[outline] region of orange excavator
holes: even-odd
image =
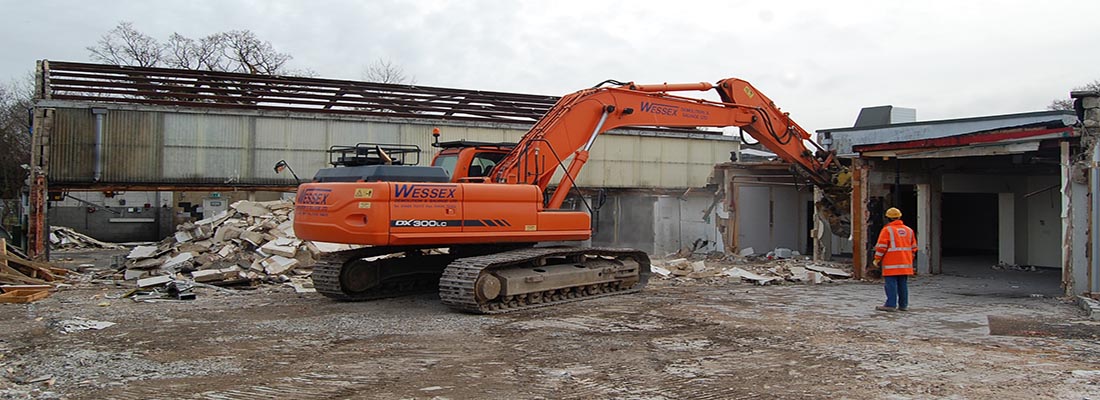
[[[437,290],[443,302],[452,308],[475,313],[498,313],[641,290],[651,273],[648,254],[634,249],[571,247],[538,247],[538,243],[588,240],[591,236],[591,217],[583,210],[561,209],[599,134],[618,127],[739,127],[798,170],[826,194],[817,208],[839,216],[847,213],[846,170],[829,151],[806,148],[811,136],[748,82],[734,78],[712,83],[640,85],[610,81],[562,97],[517,143],[439,142],[439,131],[432,132],[440,150],[429,166],[419,166],[419,148],[408,145],[363,144],[330,148],[331,168],[321,169],[312,181],[298,188],[294,222],[296,236],[307,240],[366,245],[360,249],[325,254],[314,267],[312,278],[317,291],[333,299],[357,301]],[[675,92],[717,90],[721,102],[677,96]],[[847,226],[834,222],[834,231],[843,233]]]

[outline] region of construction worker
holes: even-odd
[[[884,305],[875,307],[877,311],[899,311],[908,311],[908,296],[907,277],[914,274],[913,262],[917,251],[916,237],[913,230],[904,224],[901,218],[902,214],[900,210],[892,207],[887,210],[885,214],[890,221],[880,232],[875,249],[873,264],[876,268],[881,268],[886,294],[886,301]]]

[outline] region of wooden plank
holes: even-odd
[[[8,255],[7,248],[7,242],[5,238],[0,238],[0,256],[5,256],[5,258],[0,258],[0,266],[9,266],[6,256]]]
[[[28,303],[42,299],[49,296],[49,292],[46,290],[36,290],[20,289],[0,294],[0,303],[18,303],[16,304]]]
[[[9,268],[0,272],[0,282],[9,282],[19,284],[49,284],[45,281],[28,277],[16,271]]]

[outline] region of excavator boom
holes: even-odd
[[[810,140],[810,135],[769,99],[744,80],[730,78],[714,84],[704,83],[641,85],[629,83],[611,87],[600,87],[583,90],[562,97],[497,166],[491,176],[491,182],[533,184],[545,191],[552,183],[555,172],[563,168],[565,172],[546,207],[553,210],[560,207],[588,157],[588,152],[599,134],[618,127],[739,127],[781,158],[797,167],[814,184],[824,189],[826,206],[818,208],[837,215],[846,214],[847,190],[842,184],[846,171],[830,153],[818,147],[813,152],[807,145],[818,146]],[[722,102],[678,96],[672,92],[717,90]],[[848,228],[841,218],[829,218],[836,233],[845,235]],[[572,160],[567,168],[564,163],[570,156]]]

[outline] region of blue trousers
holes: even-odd
[[[907,280],[908,276],[904,275],[899,276],[884,276],[884,283],[886,295],[886,300],[885,307],[891,307],[908,308],[908,293]]]

